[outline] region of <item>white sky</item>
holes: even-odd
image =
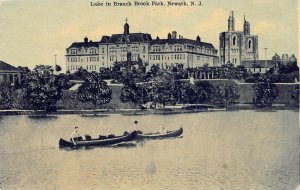
[[[154,39],[157,35],[161,38],[166,38],[168,32],[176,30],[178,34],[188,38],[195,39],[197,35],[200,35],[202,41],[212,43],[217,50],[219,46],[219,33],[227,30],[227,21],[230,10],[235,11],[236,31],[242,30],[243,24],[243,16],[246,15],[246,20],[250,22],[251,28],[251,33],[259,35],[259,58],[264,60],[265,56],[263,48],[268,47],[268,58],[271,58],[276,52],[281,55],[282,53],[297,54],[298,31],[297,18],[297,0],[202,0],[204,6],[200,7],[132,7],[90,7],[90,0],[70,0],[66,1],[58,0],[0,0],[0,60],[4,61],[15,66],[27,66],[32,69],[37,64],[54,64],[54,56],[56,53],[58,64],[65,68],[65,50],[73,41],[81,42],[85,36],[94,41],[99,41],[102,35],[110,35],[114,33],[122,33],[125,17],[129,18],[130,32],[141,32],[150,33]],[[117,0],[120,2],[127,2],[123,0]],[[97,0],[101,3],[105,0]]]

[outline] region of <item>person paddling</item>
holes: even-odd
[[[75,129],[71,135],[71,140],[75,146],[77,144],[76,139],[79,137],[78,128],[79,127],[75,126]]]
[[[135,119],[134,124],[132,127],[132,132],[137,130],[138,121],[136,120]]]

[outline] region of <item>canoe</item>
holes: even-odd
[[[112,137],[113,138],[97,139],[81,140],[77,141],[77,144],[75,145],[70,141],[65,140],[61,138],[59,141],[59,146],[60,148],[69,147],[78,147],[97,146],[107,146],[112,145],[123,142],[134,140],[137,138],[137,132],[135,131],[127,135]]]
[[[182,135],[183,131],[183,128],[180,128],[180,129],[172,131],[168,131],[166,134],[154,133],[148,133],[142,134],[144,133],[138,133],[137,136],[138,139],[157,139],[164,138],[177,137],[181,135]]]

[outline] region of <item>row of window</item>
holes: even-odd
[[[209,57],[205,56],[197,56],[197,61],[208,62],[209,62]]]
[[[79,50],[81,49],[71,49],[66,52],[70,53],[71,55],[82,54],[89,53],[90,54],[94,54],[98,53],[98,49],[97,48],[94,48],[86,50],[84,49]]]
[[[83,58],[77,57],[79,58],[75,57],[68,57],[67,60],[67,62],[84,62],[84,59],[86,59],[86,62],[98,62],[99,61],[99,57],[89,57]]]
[[[139,48],[138,46],[135,46],[130,48],[122,47],[118,48],[120,47],[110,47],[109,49],[109,53],[117,53],[117,52],[120,48],[120,52],[124,52],[122,53],[126,52],[130,50],[132,52],[139,52]],[[145,52],[146,51],[146,47],[144,46],[143,45],[143,50],[141,51]],[[104,55],[104,48],[102,48],[102,52]]]
[[[165,55],[150,55],[149,60],[170,60],[170,57],[171,57],[171,60],[175,59],[176,60],[180,60],[185,59],[185,54],[177,54],[173,55],[173,54],[170,56],[171,55],[165,56],[167,55],[163,56]]]
[[[83,54],[88,52],[90,54],[96,54],[98,53],[98,49],[94,48],[90,49],[89,48],[86,52],[84,49],[80,50],[76,49],[72,49],[68,50],[68,54],[69,53],[72,55]],[[190,46],[174,45],[173,47],[173,51],[178,51],[178,52],[182,51],[187,48],[188,51],[192,51],[194,50],[194,46]],[[128,49],[125,47],[110,47],[109,49],[109,53],[112,54],[118,53],[119,48],[121,53],[126,53]],[[210,54],[212,51],[212,54],[217,52],[214,52],[214,51],[207,48],[197,47],[196,50],[197,52],[202,53]],[[152,46],[151,50],[154,52],[160,52],[165,50],[165,46]],[[135,46],[130,48],[130,51],[136,53],[134,52],[138,53],[139,51],[139,47],[137,46]],[[101,48],[100,52],[103,54],[105,54],[105,49],[103,48]],[[143,51],[141,52],[146,52],[146,46],[141,46],[143,47]],[[170,50],[172,50],[172,47],[170,47]]]
[[[109,61],[112,61],[110,62],[115,61],[126,61],[127,60],[127,56],[123,55],[122,54],[120,58],[119,56],[119,58],[113,55],[110,55],[109,57]],[[133,54],[135,55],[131,55],[131,60],[136,61],[138,60],[139,56],[138,54]],[[143,55],[143,58],[145,58],[145,55]]]

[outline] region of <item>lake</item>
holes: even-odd
[[[299,127],[298,112],[286,110],[271,112],[260,112],[252,110],[229,112],[207,112],[171,115],[153,115],[129,116],[114,114],[107,117],[83,117],[79,115],[60,115],[44,118],[32,118],[24,115],[0,117],[0,189],[46,189],[50,190],[73,189],[150,189],[209,189],[222,190],[255,189],[286,190],[295,189],[299,180]],[[139,120],[138,129],[147,132],[157,131],[160,125],[164,124],[168,130],[178,129],[181,125],[184,130],[182,138],[141,141],[130,147],[105,147],[83,148],[75,150],[65,149],[59,149],[58,144],[59,137],[68,139],[75,126],[79,126],[79,134],[89,134],[93,136],[113,134],[120,135],[126,130],[130,130],[135,120]]]

